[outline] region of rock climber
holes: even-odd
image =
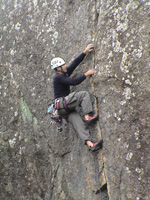
[[[74,92],[70,92],[70,86],[74,86],[79,84],[83,82],[86,78],[93,75],[95,70],[91,69],[89,70],[83,74],[75,78],[71,78],[70,76],[76,68],[83,60],[88,52],[92,51],[94,49],[94,45],[93,44],[89,44],[80,55],[76,58],[74,60],[68,67],[65,62],[62,58],[57,57],[52,59],[51,64],[51,69],[54,69],[56,73],[55,74],[53,78],[54,97],[56,102],[59,115],[63,118],[67,117],[67,121],[70,122],[78,133],[80,137],[89,148],[89,150],[94,151],[95,151],[102,148],[102,139],[98,142],[94,143],[91,138],[90,136],[89,129],[87,125],[90,125],[98,120],[98,115],[92,116],[91,117],[92,109],[92,105],[89,93],[86,91]],[[84,118],[83,120],[77,110],[79,106],[82,108],[83,116],[84,114]]]

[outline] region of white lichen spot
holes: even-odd
[[[133,155],[133,153],[131,152],[129,152],[126,157],[126,160],[130,161]]]
[[[132,96],[135,97],[137,95],[134,93],[132,93]]]
[[[133,57],[140,58],[142,57],[142,53],[141,49],[134,49],[134,51],[132,53]]]
[[[129,12],[130,10],[134,10],[138,7],[139,3],[139,2],[130,1],[128,5],[126,7],[126,11]]]
[[[126,66],[125,63],[128,57],[128,55],[124,50],[123,54],[122,59],[120,66],[121,71],[125,73],[128,73],[129,72],[127,64]]]
[[[139,138],[139,130],[138,130],[133,134],[135,135],[135,139],[138,140]]]
[[[3,29],[3,31],[7,31],[7,26],[4,26]]]
[[[141,161],[145,160],[144,159],[143,155],[141,158]]]
[[[133,76],[132,74],[131,79],[134,79],[134,75]]]
[[[141,143],[139,141],[136,146],[138,150],[139,149],[141,148]]]
[[[21,24],[18,22],[15,26],[16,31],[17,30],[20,30]]]
[[[124,95],[126,100],[127,98],[127,100],[131,98],[131,93],[132,95],[131,90],[130,88],[125,88],[123,93],[123,97]]]
[[[13,148],[16,142],[16,138],[12,138],[14,139],[10,139],[9,142],[10,147]]]
[[[38,0],[33,0],[34,7],[36,7],[38,3]]]
[[[124,148],[126,148],[126,150],[129,146],[129,144],[125,143],[124,144]]]
[[[116,118],[118,119],[116,120],[121,121],[121,118],[119,117]]]
[[[126,169],[127,173],[131,173],[131,172],[127,166]]]
[[[141,40],[139,43],[139,48],[138,49],[134,49],[134,51],[132,53],[133,57],[140,58],[142,57],[143,46]]]
[[[108,55],[108,59],[112,57],[113,57],[113,55],[112,50]]]
[[[121,43],[117,40],[118,41],[113,42],[112,46],[113,46],[115,52],[120,52],[121,47]]]
[[[22,155],[25,150],[25,147],[20,147],[19,154]]]
[[[103,103],[106,103],[106,101],[107,100],[103,99]]]
[[[18,132],[16,132],[15,135],[15,137],[18,137]]]
[[[138,180],[141,180],[142,176],[144,173],[144,171],[142,167],[141,170],[138,166],[135,170],[139,175]]]
[[[53,31],[53,29],[54,28],[50,27],[47,29],[47,33],[49,33]]]
[[[116,30],[118,31],[122,31],[123,32],[127,30],[128,26],[128,12],[124,9],[122,7],[118,7],[120,8],[114,10],[114,18],[117,22],[117,26]]]
[[[121,115],[122,114],[122,110],[119,110],[119,114]]]
[[[2,10],[5,10],[5,5],[2,5]]]
[[[23,138],[19,135],[18,140],[19,138],[19,141]]]
[[[12,80],[14,77],[14,76],[12,72],[10,73]]]
[[[18,111],[15,111],[14,116],[17,117],[18,115]]]
[[[146,6],[150,6],[150,2],[146,2],[145,6],[146,4]]]
[[[16,0],[14,2],[14,8],[17,8],[18,6],[18,1]]]
[[[117,26],[116,30],[119,31],[123,32],[127,30],[128,26],[128,22],[127,17],[124,23],[122,23],[118,22],[118,26]]]
[[[30,7],[32,6],[28,7],[28,12],[30,13],[32,11],[32,7]]]
[[[55,5],[59,5],[59,0],[53,0],[52,3],[52,5],[57,4]]]
[[[114,117],[117,117],[117,113],[114,113]]]
[[[58,32],[55,32],[53,35],[53,36],[56,40],[58,37]]]
[[[128,66],[126,65],[121,65],[120,70],[121,68],[121,71],[127,74],[129,71]]]
[[[129,85],[131,85],[132,84],[128,78],[126,81],[125,79],[125,83]]]
[[[58,33],[59,32],[55,31],[52,38],[52,44],[56,45],[54,44],[56,44],[58,40],[57,41],[58,37]]]
[[[34,93],[32,93],[31,96],[33,96],[33,97],[37,95]]]
[[[111,117],[110,113],[108,113],[106,119],[107,117],[107,119]]]
[[[126,104],[126,101],[124,100],[120,102],[120,105],[122,105]]]
[[[14,52],[13,48],[10,52],[10,55],[14,56],[16,52],[15,50]]]
[[[134,84],[136,86],[140,83],[137,81],[135,81]]]
[[[47,7],[47,5],[48,7],[47,2],[44,2],[42,5],[42,7]]]
[[[136,200],[140,200],[140,197],[136,197]]]
[[[119,117],[117,114],[118,113],[114,113],[114,117],[119,121],[121,121],[120,115]],[[119,114],[121,114],[121,111],[119,111]]]

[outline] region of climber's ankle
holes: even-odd
[[[89,118],[89,114],[86,114],[84,117],[85,120],[88,120]]]
[[[87,140],[86,143],[88,147],[93,147],[93,143],[91,141]]]

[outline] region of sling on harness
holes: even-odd
[[[57,123],[57,131],[62,133],[62,119],[60,115],[59,116],[57,108],[58,106],[58,102],[55,101],[54,103],[48,105],[48,109],[47,113],[50,114],[52,120]]]
[[[50,114],[52,119],[56,122],[62,123],[62,118],[59,116],[57,108],[58,108],[58,102],[54,101],[56,102],[48,105],[48,109],[49,110],[46,112]]]
[[[69,114],[71,111],[68,107],[66,103],[66,101],[64,97],[63,98],[63,106],[66,112]]]

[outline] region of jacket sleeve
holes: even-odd
[[[59,78],[59,82],[62,84],[67,85],[77,85],[83,82],[86,78],[86,76],[85,75],[81,75],[81,76],[75,78],[71,78],[66,76],[62,76],[60,80]]]
[[[84,55],[83,51],[78,57],[74,59],[74,60],[67,68],[67,74],[70,76],[77,66],[82,62],[86,55],[85,53]]]

